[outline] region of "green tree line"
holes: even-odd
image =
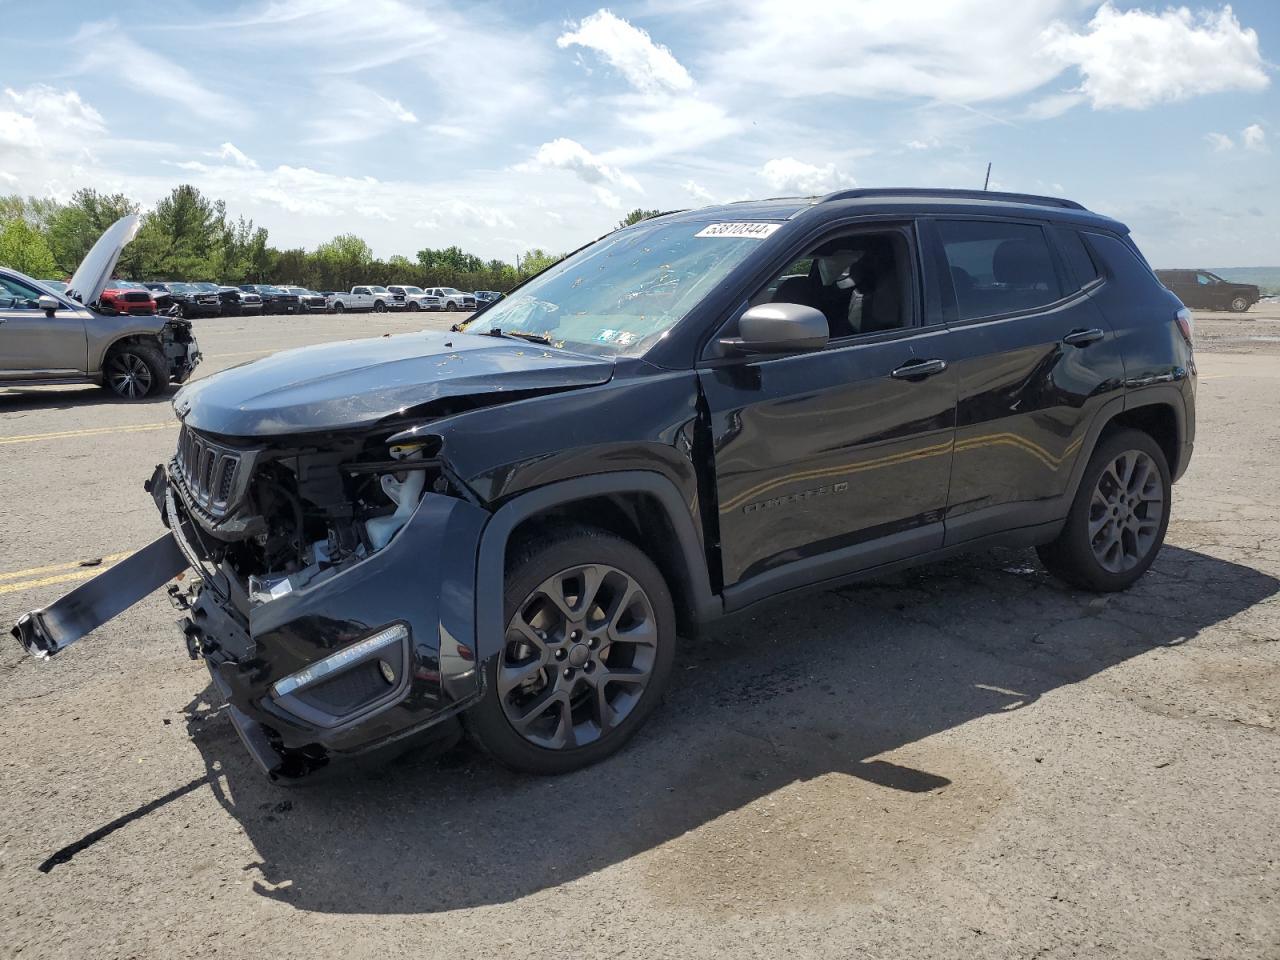
[[[409,284],[506,291],[564,256],[538,248],[526,251],[514,265],[499,259],[483,259],[456,246],[420,249],[413,258],[397,255],[384,260],[375,257],[368,243],[353,234],[342,234],[310,250],[301,248],[280,249],[270,244],[267,230],[242,217],[231,218],[223,201],[208,197],[191,185],[180,185],[143,216],[138,236],[123,252],[116,272],[119,277],[137,280],[211,281],[234,285],[242,283],[294,284],[319,290],[348,289],[355,284]],[[140,211],[140,204],[123,194],[101,194],[91,189],[80,189],[66,203],[16,195],[0,196],[0,263],[40,279],[68,278],[103,231],[120,217]]]

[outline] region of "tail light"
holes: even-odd
[[[1177,312],[1175,322],[1182,336],[1186,342],[1189,348],[1194,348],[1194,320],[1192,312],[1188,308],[1184,307]]]

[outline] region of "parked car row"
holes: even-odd
[[[275,314],[410,311],[472,311],[502,298],[503,294],[497,291],[463,292],[451,287],[423,288],[411,285],[363,285],[352,287],[350,291],[316,291],[294,285],[247,284],[231,286],[207,282],[147,281],[112,280],[102,294],[102,305],[121,314],[140,315],[175,312],[186,318]],[[66,291],[66,282],[47,280],[41,282],[55,291]]]

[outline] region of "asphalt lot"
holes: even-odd
[[[1280,957],[1280,308],[1263,304],[1247,315],[1198,316],[1200,384],[1197,454],[1175,494],[1167,545],[1149,575],[1127,594],[1096,598],[1050,581],[1029,550],[985,553],[770,608],[682,647],[669,702],[627,750],[598,767],[556,780],[511,775],[463,748],[285,792],[253,770],[198,665],[186,659],[166,600],[152,596],[52,662],[27,660],[12,642],[0,646],[0,955],[28,957],[615,957]],[[167,399],[130,406],[89,387],[0,392],[0,624],[53,599],[93,571],[79,564],[141,547],[162,530],[142,482],[176,439]],[[289,346],[452,323],[456,316],[350,316],[198,321],[203,375]],[[51,855],[81,841],[71,860],[49,863]]]

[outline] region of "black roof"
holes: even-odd
[[[698,221],[715,220],[731,221],[790,220],[814,210],[870,213],[953,214],[959,211],[971,214],[999,214],[1013,217],[1033,215],[1037,217],[1092,224],[1127,233],[1128,228],[1112,219],[1088,210],[1082,204],[1068,199],[1013,192],[911,187],[907,188],[852,188],[817,197],[786,197],[744,201],[664,214],[672,220]]]

